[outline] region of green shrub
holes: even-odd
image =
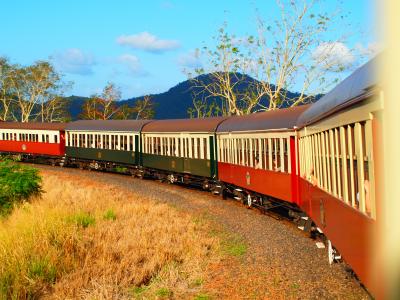
[[[68,220],[69,221],[83,228],[87,228],[88,226],[96,224],[95,223],[95,217],[88,213],[84,212],[79,212],[69,217]]]
[[[135,287],[137,286],[133,287],[128,290],[129,294],[133,296],[133,297],[137,297],[144,293],[148,288],[149,287],[145,286]]]
[[[156,291],[156,296],[163,298],[166,297],[170,297],[172,296],[172,292],[167,288],[161,288]]]
[[[235,256],[240,257],[238,256],[243,256],[247,251],[247,245],[241,237],[235,235],[229,234],[225,236],[224,235],[221,245],[221,249],[223,253],[228,255]]]
[[[27,273],[28,278],[32,280],[43,280],[48,283],[51,284],[55,283],[56,279],[57,270],[56,269],[47,259],[43,258],[33,258],[29,263]]]
[[[209,300],[212,298],[206,294],[199,294],[195,296],[194,300]]]
[[[103,219],[106,220],[112,220],[112,221],[116,220],[116,216],[115,212],[111,209],[110,209],[108,210],[107,210],[103,216]]]
[[[37,195],[41,193],[41,178],[37,169],[27,166],[23,166],[12,162],[8,160],[0,161],[0,215],[8,214],[12,209],[15,204],[27,200],[33,195]]]

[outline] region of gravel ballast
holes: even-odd
[[[136,195],[150,197],[158,201],[168,203],[191,214],[195,217],[203,216],[212,221],[215,226],[242,239],[247,246],[247,250],[242,256],[226,259],[211,266],[204,284],[205,290],[213,290],[213,297],[227,299],[370,299],[369,295],[353,275],[346,271],[345,263],[328,264],[327,249],[317,249],[315,242],[293,224],[285,220],[279,220],[261,213],[255,209],[249,209],[232,199],[224,200],[209,193],[180,186],[162,183],[152,180],[142,180],[123,175],[54,167],[35,165],[39,169],[65,173],[72,176],[77,176],[96,181],[100,184],[114,185],[131,191]]]

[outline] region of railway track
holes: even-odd
[[[151,180],[142,180],[119,174],[111,173],[103,173],[67,168],[54,167],[43,165],[34,165],[45,176],[47,172],[87,179],[95,181],[100,185],[110,185],[127,190],[138,196],[148,197],[160,202],[167,203],[196,217],[202,216],[209,220],[216,226],[243,239],[248,246],[246,254],[238,260],[226,262],[211,269],[205,284],[218,291],[219,298],[231,298],[233,290],[236,298],[245,298],[250,295],[256,299],[260,299],[274,291],[283,298],[302,299],[363,299],[370,299],[369,295],[354,276],[347,270],[347,266],[343,262],[329,265],[325,249],[318,249],[315,245],[315,241],[291,223],[282,218],[278,220],[253,209],[245,209],[242,204],[230,199],[222,200],[218,197],[196,189],[189,189],[176,185],[170,185]]]

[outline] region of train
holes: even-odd
[[[250,207],[255,207],[267,212],[278,208],[286,211],[302,230],[318,233],[326,237],[329,263],[342,259],[349,264],[359,279],[373,295],[381,295],[380,270],[373,265],[375,234],[379,225],[380,197],[377,186],[380,173],[376,167],[382,147],[380,132],[384,99],[382,87],[376,75],[377,57],[355,71],[315,103],[242,116],[165,120],[82,120],[66,123],[32,123],[0,122],[0,153],[18,156],[21,160],[34,161],[44,161],[54,165],[77,167],[83,169],[110,171],[118,169],[139,178],[150,177],[173,184],[178,183],[198,186],[224,198],[230,196]]]

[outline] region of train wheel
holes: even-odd
[[[341,255],[338,254],[336,249],[333,246],[330,240],[328,240],[328,256],[329,264],[333,264],[334,262],[339,260],[341,259]]]
[[[221,193],[221,198],[224,200],[228,199],[227,198],[227,192],[225,188],[222,188]]]
[[[210,185],[208,181],[206,180],[205,180],[202,185],[202,189],[205,190],[209,190],[210,189]]]
[[[252,204],[252,199],[250,194],[248,194],[247,197],[247,204],[248,208],[251,208]]]
[[[173,174],[169,174],[168,176],[167,174],[167,183],[169,184],[173,184],[175,182],[175,178]]]

